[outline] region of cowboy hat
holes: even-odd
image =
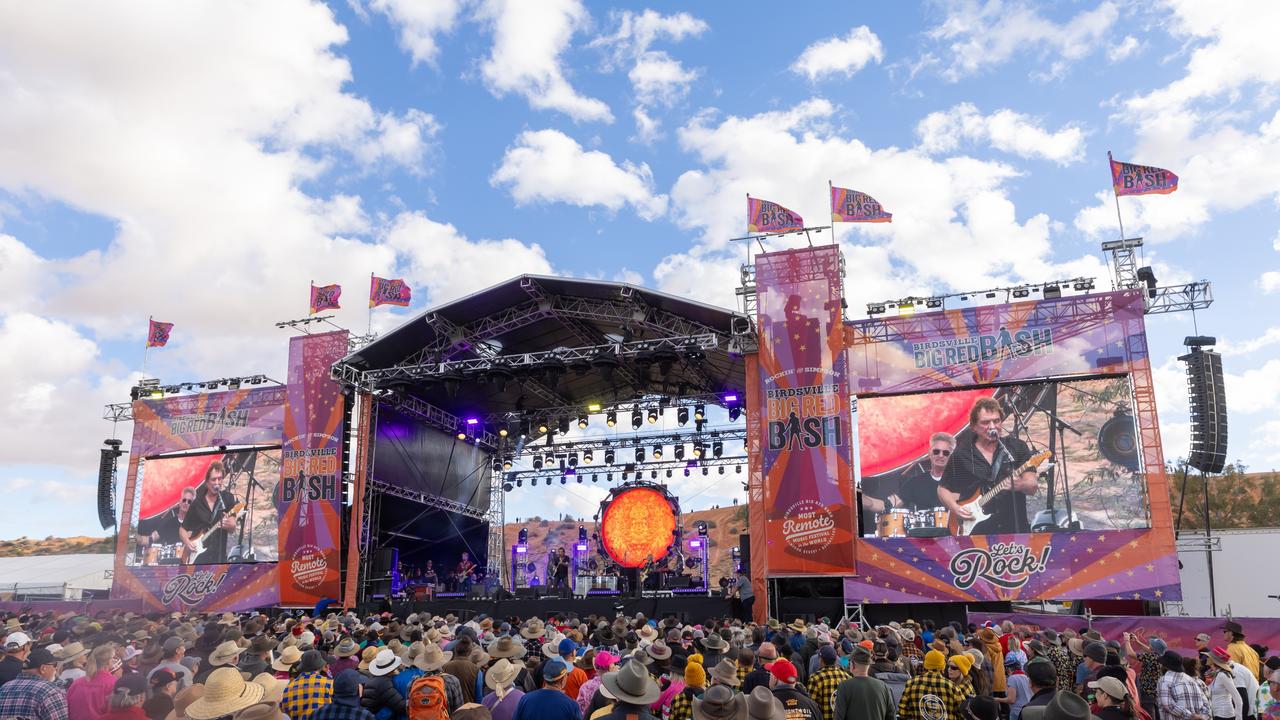
[[[90,651],[81,643],[77,641],[64,646],[55,654],[55,658],[61,663],[65,663],[78,658]]]
[[[534,620],[530,620],[527,624],[520,629],[520,635],[527,639],[535,640],[542,637],[545,627],[541,621]]]
[[[745,695],[746,713],[745,717],[749,720],[785,720],[785,710],[781,702],[765,686],[757,686],[750,694]]]
[[[174,709],[169,712],[164,720],[175,720],[186,717],[186,711],[189,706],[204,695],[206,687],[202,684],[194,684],[178,692],[173,701]]]
[[[426,672],[438,670],[445,664],[451,660],[453,656],[453,652],[446,652],[441,649],[439,645],[433,644],[427,644],[424,649],[418,656],[414,658],[414,666]],[[372,672],[372,663],[370,667]]]
[[[312,649],[304,651],[298,663],[297,668],[300,673],[309,673],[318,671],[325,667],[326,661],[324,654],[321,651]]]
[[[220,625],[235,625],[239,623],[239,619],[236,614],[229,612],[224,612],[216,623]]]
[[[282,699],[283,692],[288,683],[284,680],[278,679],[269,673],[263,672],[254,677],[251,682],[264,686],[263,702],[270,702],[279,703]]]
[[[647,647],[646,652],[647,656],[653,660],[666,660],[671,658],[672,654],[671,648],[664,643],[660,642],[654,642]]]
[[[722,652],[728,648],[728,643],[716,633],[712,633],[705,638],[701,644],[707,650],[717,652]]]
[[[361,660],[358,666],[358,670],[362,672],[367,671],[370,663],[380,650],[377,646],[370,645],[363,650],[361,654]]]
[[[512,638],[508,636],[503,636],[490,643],[486,649],[488,654],[494,658],[520,658],[526,655],[527,651],[523,645]]]
[[[804,632],[807,628],[805,621],[801,618],[797,618],[789,624],[790,628],[800,632]]]
[[[284,717],[277,703],[273,702],[261,702],[250,706],[236,713],[233,720],[279,720]]]
[[[718,683],[737,687],[740,683],[737,673],[736,665],[731,661],[727,659],[721,661],[713,667],[710,674],[713,681]]]
[[[357,654],[360,650],[359,645],[349,636],[343,638],[333,650],[333,654],[337,657],[349,657]]]
[[[565,639],[564,636],[556,635],[549,638],[549,641],[542,645],[541,650],[543,655],[549,658],[560,657],[560,652],[559,647],[562,640]]]
[[[262,685],[246,682],[239,671],[229,666],[216,669],[209,675],[206,683],[204,695],[190,704],[186,710],[185,715],[193,720],[210,720],[232,714],[242,709],[259,702],[265,693],[265,689]]]
[[[207,658],[211,666],[219,666],[234,665],[244,649],[233,641],[228,640],[219,644]]]
[[[279,655],[271,664],[273,669],[280,672],[287,672],[302,658],[302,653],[300,649],[295,646],[288,646],[283,649]]]
[[[661,695],[661,690],[640,663],[627,663],[620,670],[603,674],[600,685],[607,688],[612,695],[620,701],[640,705],[649,705],[656,701]]]
[[[1042,718],[1046,720],[1090,720],[1095,717],[1090,711],[1090,707],[1087,701],[1075,693],[1067,691],[1057,692],[1045,708]]]
[[[1215,647],[1207,654],[1207,658],[1210,663],[1219,668],[1228,672],[1232,672],[1231,664],[1232,662],[1229,652],[1221,647]]]
[[[520,668],[505,658],[499,658],[485,673],[485,683],[489,688],[494,690],[511,685],[519,672]]]
[[[639,639],[646,642],[652,642],[656,641],[659,635],[657,629],[654,627],[646,624],[636,631],[636,634]]]
[[[1240,623],[1233,621],[1228,621],[1222,626],[1222,630],[1231,632],[1235,634],[1244,635],[1244,628]]]
[[[700,699],[694,699],[692,705],[692,716],[694,720],[743,720],[747,718],[746,698],[725,686],[717,685],[707,689]]]
[[[378,652],[374,659],[369,665],[369,671],[372,676],[383,676],[389,674],[402,665],[403,661],[398,654],[388,648],[384,648]]]

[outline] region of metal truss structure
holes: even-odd
[[[544,444],[540,445],[531,443],[525,445],[511,457],[528,456],[550,453],[576,453],[589,450],[595,452],[608,450],[671,444],[708,443],[731,441],[745,442],[746,436],[745,428],[734,426],[720,426],[713,428],[705,428],[700,431],[692,427],[675,430],[666,430],[631,435],[614,438],[601,438],[591,437],[564,443]]]
[[[652,461],[641,463],[617,463],[610,465],[578,466],[574,468],[545,468],[541,470],[510,471],[503,474],[505,482],[529,481],[532,487],[538,479],[543,479],[549,486],[551,480],[576,477],[580,480],[588,479],[593,475],[608,482],[614,473],[620,475],[623,482],[633,475],[638,481],[648,472],[654,480],[658,479],[657,472],[667,473],[666,477],[672,477],[677,472],[687,472],[690,476],[700,467],[705,475],[710,475],[710,469],[716,468],[747,465],[749,458],[745,454],[717,458],[704,456],[700,459]]]
[[[474,519],[483,520],[488,518],[487,511],[474,508],[466,504],[429,494],[375,480],[371,478],[368,486],[377,493],[405,499],[437,509],[466,516]]]
[[[727,405],[733,403],[743,406],[742,395],[737,395],[737,400],[727,401],[722,393],[705,393],[677,394],[673,391],[672,395],[656,395],[619,402],[600,405],[600,410],[588,410],[592,413],[612,410],[620,414],[634,410],[648,411],[650,409],[666,410],[682,407],[691,408],[697,405]],[[517,422],[531,414],[545,418],[576,417],[585,411],[581,402],[569,405],[552,407],[541,407],[532,413],[515,411],[491,413],[482,417],[486,424],[497,426]]]
[[[1104,242],[1101,247],[1103,251],[1110,254],[1113,276],[1112,280],[1114,289],[1128,289],[1146,286],[1144,298],[1146,314],[1160,314],[1173,312],[1192,311],[1209,307],[1213,301],[1211,283],[1205,279],[1180,285],[1157,287],[1153,276],[1149,276],[1149,284],[1140,278],[1141,270],[1137,265],[1136,251],[1143,246],[1143,238],[1127,238],[1121,240]]]

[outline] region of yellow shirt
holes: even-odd
[[[589,720],[595,720],[606,716],[612,712],[615,704],[611,703],[597,710],[590,716]]]
[[[1249,668],[1256,678],[1260,678],[1261,663],[1258,655],[1248,644],[1242,641],[1236,641],[1229,644],[1226,648],[1232,660]]]

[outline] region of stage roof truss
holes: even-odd
[[[433,508],[463,515],[478,520],[489,520],[490,516],[487,510],[474,508],[464,503],[460,503],[449,499],[420,492],[400,486],[386,483],[371,478],[369,482],[372,490],[376,492],[416,502]]]
[[[718,458],[705,457],[697,460],[673,460],[651,461],[638,464],[631,463],[608,465],[578,466],[568,473],[571,468],[545,468],[541,470],[513,470],[502,473],[508,483],[517,480],[568,477],[581,477],[585,482],[590,475],[605,475],[609,473],[623,473],[634,474],[655,471],[676,471],[689,470],[691,474],[700,468],[710,468],[734,466],[745,466],[750,460],[745,454]]]
[[[551,444],[526,442],[512,457],[552,454],[567,454],[589,450],[593,452],[660,445],[694,444],[700,442],[705,446],[718,442],[746,442],[746,428],[741,426],[720,426],[699,431],[692,427],[665,430],[648,433],[630,433],[611,438],[588,437],[578,440]],[[709,457],[709,447],[703,457]]]
[[[670,409],[682,407],[691,407],[699,404],[727,406],[723,393],[696,393],[680,392],[675,387],[670,394],[656,394],[639,398],[600,402],[600,411],[589,411],[596,414],[612,410],[620,413],[629,412],[634,409],[644,411],[654,408],[664,411]],[[494,413],[484,416],[485,423],[497,426],[520,420],[527,415],[544,416],[549,418],[575,416],[583,413],[583,405],[579,403],[564,406],[539,407],[534,411],[510,411]],[[743,393],[739,392],[737,404],[742,405]]]

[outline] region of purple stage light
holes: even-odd
[[[469,426],[478,425],[480,422],[478,418],[470,417],[465,419],[465,423]]]
[[[690,548],[697,549],[701,547],[701,540],[690,540],[689,544]]]
[[[514,550],[518,554],[523,554],[527,553],[527,546],[517,545]]]
[[[584,544],[578,544],[574,547],[579,551],[584,551],[588,550],[588,545]]]
[[[735,393],[727,393],[723,396],[723,400],[727,403],[733,403],[738,401],[738,395]]]

